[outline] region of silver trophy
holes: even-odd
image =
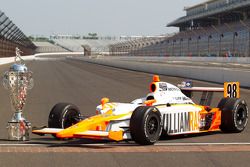
[[[3,78],[3,85],[6,89],[10,91],[10,96],[12,107],[14,111],[14,114],[12,118],[8,123],[7,127],[8,131],[8,139],[11,140],[16,140],[20,141],[29,140],[29,129],[31,128],[31,124],[23,117],[22,112],[23,114],[23,109],[27,99],[27,91],[32,88],[34,84],[32,76],[32,72],[28,70],[28,69],[24,63],[23,59],[21,58],[20,51],[17,47],[16,52],[15,63],[11,65],[9,71],[6,71]]]

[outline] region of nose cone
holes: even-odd
[[[27,70],[28,70],[26,66],[22,64],[13,64],[12,66],[11,64],[10,71],[19,72],[27,72]]]

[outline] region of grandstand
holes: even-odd
[[[53,44],[49,42],[33,42],[37,48],[36,49],[36,53],[44,53],[59,52],[68,52],[68,50],[61,47]]]
[[[0,57],[6,57],[15,56],[15,48],[17,47],[23,52],[22,55],[29,55],[34,54],[36,47],[24,33],[3,13],[5,12],[0,11]]]
[[[250,57],[250,51],[250,0],[211,0],[189,7],[185,7],[186,15],[168,24],[168,27],[179,27],[179,33],[169,35],[155,39],[147,44],[148,39],[144,39],[143,41],[135,40],[137,41],[129,41],[124,43],[120,43],[110,46],[110,52],[114,55],[120,55],[122,54],[136,56],[195,56],[199,57],[203,56],[216,57],[218,56],[223,57]]]
[[[87,51],[92,53],[90,54],[108,54],[109,52],[109,45],[116,43],[121,40],[113,37],[98,37],[86,39],[82,38],[78,36],[77,37],[69,35],[54,35],[49,38],[54,41],[56,45],[60,46],[70,51],[76,52],[80,52]]]
[[[163,44],[161,43],[168,37],[166,36],[144,36],[146,37],[134,38],[129,39],[131,40],[124,41],[114,44],[110,45],[109,48],[110,54],[116,56],[125,56],[127,55],[132,56],[136,55],[137,56],[153,56],[152,47],[151,49],[152,45],[154,47],[153,50],[158,49],[162,50],[162,52],[165,52],[161,49],[163,48],[159,48],[159,44]]]

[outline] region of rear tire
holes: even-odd
[[[236,98],[223,98],[218,105],[218,109],[219,107],[221,111],[221,122],[220,129],[224,132],[228,133],[229,132],[235,132],[233,133],[241,132],[244,130],[248,122],[248,108],[246,103],[245,100],[240,99]]]
[[[79,122],[80,121],[79,117],[80,119],[81,114],[77,106],[74,105],[69,103],[59,103],[55,105],[50,112],[48,120],[48,127],[51,128],[60,128],[65,129]],[[54,135],[53,135],[54,137],[56,136]]]
[[[162,126],[161,115],[158,109],[154,107],[146,106],[140,106],[136,108],[133,113],[130,120],[130,131],[132,139],[137,143],[143,145],[151,145],[158,141],[162,131]]]

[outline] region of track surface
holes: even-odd
[[[31,135],[31,140],[27,142],[11,142],[6,140],[7,136],[6,125],[12,114],[7,91],[0,87],[1,114],[0,121],[0,166],[74,166],[78,165],[85,166],[142,166],[146,167],[157,166],[249,166],[250,152],[250,124],[243,133],[235,134],[227,134],[217,133],[188,136],[173,137],[159,141],[156,146],[140,146],[136,145],[132,142],[108,143],[95,144],[97,141],[83,140],[59,141],[55,140],[50,136],[39,136]],[[58,102],[70,102],[76,104],[81,110],[84,115],[93,115],[95,112],[95,107],[99,104],[101,97],[108,97],[113,101],[129,102],[139,97],[145,96],[148,92],[149,84],[152,78],[152,74],[123,70],[71,60],[56,60],[52,61],[33,61],[27,62],[27,65],[34,73],[35,86],[30,92],[24,114],[33,126],[41,126],[47,124],[47,119],[50,109]],[[164,76],[160,76],[161,80],[176,84],[181,82],[184,78],[177,78]],[[250,90],[241,89],[241,97],[249,101],[250,94]],[[194,81],[195,86],[223,86],[199,81]],[[223,94],[215,94],[212,106],[216,106]],[[0,73],[3,74],[8,69],[9,65],[0,66]],[[196,94],[197,96],[196,101],[198,101],[200,94]],[[192,145],[192,143],[198,143],[198,145]]]

